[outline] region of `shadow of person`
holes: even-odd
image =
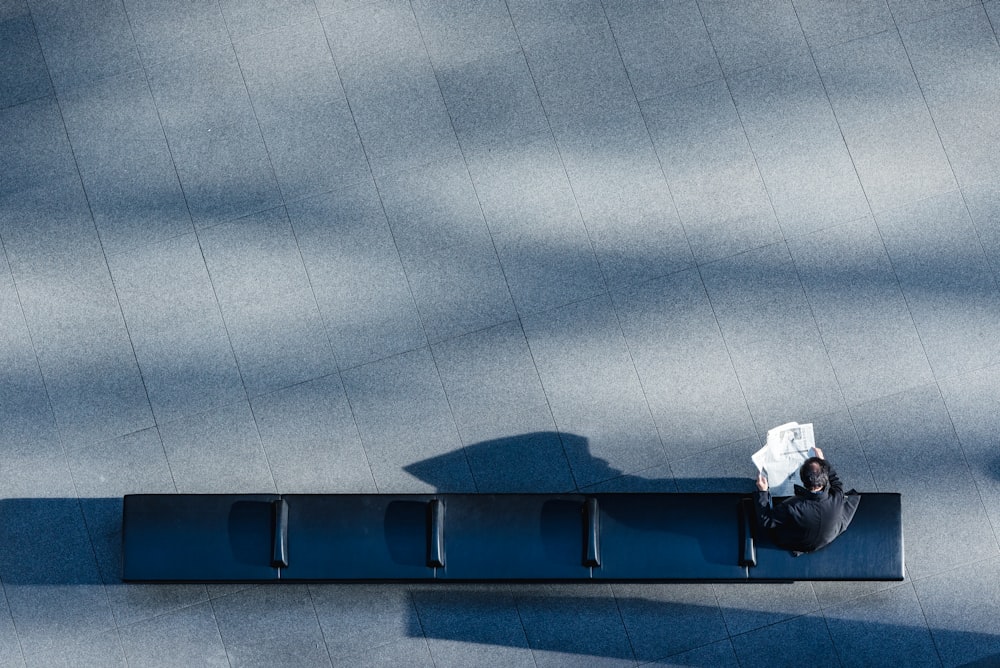
[[[456,468],[467,467],[471,470],[478,493],[561,493],[578,491],[609,492],[672,492],[683,491],[750,492],[753,486],[751,479],[715,477],[675,480],[666,467],[651,469],[658,474],[648,478],[641,474],[627,473],[611,465],[609,461],[591,454],[588,438],[577,434],[548,431],[539,431],[519,434],[474,443],[457,450],[413,463],[404,467],[407,472],[442,492],[465,491],[449,489]],[[577,481],[578,477],[598,482],[581,487]]]

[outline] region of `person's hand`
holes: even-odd
[[[763,473],[759,473],[757,479],[756,484],[758,491],[768,491],[769,487],[767,479]]]
[[[821,459],[825,459],[824,454],[821,448],[814,446],[814,448],[815,456]]]

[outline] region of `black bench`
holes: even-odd
[[[127,495],[123,501],[123,581],[136,582],[414,581],[708,581],[901,580],[903,576],[903,544],[900,495],[880,493],[864,494],[851,527],[829,547],[797,558],[773,545],[754,525],[749,496],[740,494],[606,493],[602,494],[246,495]]]

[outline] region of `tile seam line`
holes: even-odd
[[[925,357],[932,376],[937,394],[943,405],[948,416],[950,426],[963,457],[964,463],[979,497],[981,506],[985,510],[988,506],[983,497],[983,493],[981,487],[971,475],[972,471],[968,458],[968,454],[959,436],[952,416],[944,399],[944,395],[940,387],[938,376],[935,372],[933,367],[930,363],[930,358],[927,354],[926,348],[919,330],[916,325],[907,295],[900,282],[891,256],[883,238],[883,244],[891,267],[899,285],[899,290],[903,298],[915,330],[924,352]],[[922,100],[928,116],[930,119],[942,151],[948,164],[952,177],[959,192],[963,204],[979,240],[979,249],[983,252],[983,256],[987,259],[987,267],[990,267],[989,261],[989,257],[979,238],[978,228],[968,208],[964,193],[962,190],[949,153],[945,145],[932,110],[927,100],[923,85],[917,72],[904,39],[898,25],[896,25],[896,30],[899,41],[905,55],[915,82],[921,95]],[[990,522],[995,545],[1000,545],[1000,538],[998,535],[997,528]],[[875,222],[876,229],[879,231],[880,238],[882,238],[882,233],[876,217]],[[989,21],[989,15],[985,10],[985,6],[980,3],[983,12]],[[997,285],[996,273],[993,272],[993,283],[995,288]],[[970,5],[954,12],[965,11],[974,5]],[[938,650],[939,659],[944,660],[941,656],[940,650]],[[950,11],[948,14],[955,13]],[[895,25],[895,17],[893,19]]]
[[[190,227],[190,231],[173,238],[178,238],[187,234],[193,233],[202,263],[209,281],[215,303],[215,310],[224,329],[231,356],[249,405],[249,398],[243,376],[228,327],[222,312],[216,289],[210,273],[202,244],[198,227],[194,222],[187,193],[177,168],[174,153],[164,127],[162,115],[150,82],[149,65],[139,51],[139,61],[142,69],[145,86],[156,114],[158,127],[169,157],[173,175],[178,188],[184,201]],[[175,492],[178,490],[176,479],[160,430],[160,424],[153,410],[154,423],[160,442],[160,446],[164,456]],[[123,0],[123,9],[130,31],[135,41],[133,21]],[[216,0],[214,4],[218,7],[221,17],[221,9]],[[202,411],[195,414],[202,414],[208,411]],[[172,421],[163,421],[167,424]]]
[[[59,430],[51,397],[31,331],[26,318],[20,293],[11,263],[6,248],[6,242],[0,234],[0,250],[3,254],[11,280],[17,305],[35,364],[36,369],[44,391],[47,408],[59,447],[66,458],[66,447]],[[38,33],[37,25],[30,6],[26,1],[25,5],[32,27],[32,31],[41,56],[49,86],[49,94],[36,99],[40,100],[50,97],[58,103],[50,69]],[[7,590],[7,583],[0,574],[0,589],[3,593],[4,600],[17,643],[18,649],[23,665],[27,665],[27,657],[21,635],[18,631],[18,625],[10,606]],[[119,645],[124,653],[123,644],[110,603],[110,597],[107,593],[101,578],[110,614],[116,625]],[[82,504],[79,499],[79,493],[76,489],[76,484],[70,472],[70,480],[77,494],[77,504],[81,517],[83,517]],[[65,133],[65,122],[60,108],[60,119],[63,124]],[[95,549],[88,530],[88,538],[91,543],[91,551]],[[23,101],[21,104],[27,104],[33,101]],[[67,144],[69,142],[67,132]],[[98,567],[98,577],[100,572]]]
[[[292,234],[292,238],[299,264],[305,274],[309,290],[312,300],[312,306],[316,308],[316,313],[319,317],[319,321],[323,327],[324,338],[326,342],[327,352],[331,355],[334,366],[337,370],[338,377],[340,374],[340,366],[337,353],[334,349],[328,326],[322,312],[319,307],[318,301],[312,279],[306,266],[292,221],[288,213],[286,196],[277,175],[271,155],[271,151],[269,147],[262,128],[253,98],[248,85],[242,63],[239,56],[239,51],[236,46],[237,40],[233,38],[232,29],[222,10],[220,4],[220,11],[230,39],[230,44],[240,75],[243,86],[243,89],[257,128],[257,133],[265,152],[271,177],[279,195],[284,220]],[[274,472],[271,462],[271,458],[267,451],[265,440],[261,431],[259,421],[250,396],[250,391],[246,383],[244,378],[244,386],[247,396],[247,401],[260,446],[261,453],[263,454],[275,490],[278,491],[277,479]],[[311,2],[312,8],[316,15],[312,20],[318,21],[323,31],[324,41],[327,42],[327,49],[331,56],[331,62],[333,59],[333,55],[330,49],[326,36],[325,28],[319,18],[317,9],[314,2]],[[318,624],[318,617],[311,591],[307,590]],[[366,449],[362,447],[370,473],[371,471],[371,466]],[[328,657],[332,661],[332,657],[329,647],[324,637],[324,645],[326,649]],[[297,29],[306,23],[306,19],[301,22],[295,22],[291,25]],[[273,33],[289,27],[287,24],[267,33]],[[341,376],[341,386],[344,387],[346,396],[346,387]],[[353,417],[353,407],[348,403],[350,409]],[[221,312],[221,304],[216,297]],[[374,475],[372,471],[372,476],[374,481]],[[208,264],[206,259],[206,269]]]
[[[40,363],[23,310],[17,286],[13,276],[13,271],[8,260],[5,245],[1,236],[0,238],[0,250],[3,254],[10,275],[18,310],[21,314],[21,318],[35,364],[36,369],[44,391],[49,414],[61,449],[65,455],[64,445],[58,434],[58,428],[55,423],[54,412],[44,377],[41,372]],[[22,661],[26,664],[26,657],[20,635],[17,631],[17,625],[10,607],[4,578],[0,574],[0,587],[14,633]]]
[[[267,158],[269,169],[281,201],[280,207],[283,211],[284,217],[292,236],[298,261],[304,272],[312,299],[312,303],[323,326],[323,331],[327,346],[327,352],[331,355],[335,367],[339,370],[341,367],[325,317],[320,308],[313,281],[303,256],[296,231],[288,211],[288,198],[278,178],[269,146],[260,122],[253,96],[250,90],[236,44],[230,33],[234,56],[242,79],[243,85],[265,154]],[[317,11],[316,17],[282,26],[275,29],[261,34],[273,34],[287,29],[298,30],[309,21],[316,21],[322,27]],[[324,42],[326,41],[325,29],[323,32]],[[313,2],[313,11],[317,10]],[[257,36],[252,34],[247,39]]]
[[[719,319],[718,312],[716,305],[712,298],[711,291],[709,290],[704,278],[703,267],[707,266],[713,263],[720,263],[737,256],[745,254],[784,242],[784,235],[780,241],[775,241],[753,249],[745,249],[725,258],[720,258],[705,262],[700,262],[695,258],[696,262],[695,267],[697,271],[703,293],[711,309],[714,322],[720,337],[725,348],[730,367],[735,378],[749,418],[754,431],[754,436],[757,440],[758,444],[762,443],[760,433],[760,427],[751,407],[743,381],[740,377],[733,353],[733,345],[727,339],[725,332]],[[729,85],[722,67],[715,42],[708,27],[704,17],[704,13],[698,0],[694,1],[710,44],[721,75],[716,81],[720,79],[725,83],[731,104],[736,107]],[[662,161],[654,144],[654,151],[663,171]],[[744,138],[748,145],[749,141],[746,136],[744,128]],[[717,599],[719,593],[715,591]],[[773,203],[771,206],[773,215]],[[787,242],[785,246],[787,253]],[[742,128],[742,119],[740,122]],[[769,200],[770,205],[770,197],[768,194]]]
[[[382,219],[385,223],[396,254],[396,259],[405,279],[410,300],[418,319],[425,343],[430,346],[430,338],[425,320],[415,299],[411,280],[403,262],[396,235],[389,220],[382,192],[371,163],[370,150],[367,146],[359,128],[353,105],[346,89],[340,67],[333,49],[325,21],[321,18],[320,23],[322,27],[325,41],[332,60],[339,84],[345,100],[367,163],[370,182],[373,186],[382,214]],[[356,418],[352,409],[352,417]],[[333,17],[332,13],[326,16]]]
[[[207,600],[208,603],[212,612],[212,616],[221,647],[225,653],[230,668],[233,668],[232,660],[228,646],[222,632],[215,604],[212,597],[210,595]],[[232,592],[234,593],[229,595],[234,595],[240,592]]]
[[[917,85],[940,146],[944,154],[955,183],[955,188],[942,193],[935,194],[919,199],[914,202],[924,201],[943,196],[957,191],[961,198],[963,205],[975,232],[979,247],[986,261],[987,267],[991,269],[994,288],[1000,287],[1000,281],[997,277],[997,268],[992,265],[990,258],[982,241],[982,236],[968,205],[965,191],[956,173],[948,150],[944,143],[933,111],[927,99],[924,87],[914,66],[906,42],[897,27],[900,42]],[[994,34],[994,42],[1000,45],[988,13],[985,9],[985,5],[980,2],[982,13]],[[925,19],[927,21],[933,20],[943,16],[969,10],[976,5],[971,4],[966,7]],[[909,204],[903,204],[895,209],[905,208]],[[892,209],[880,211],[883,215]],[[970,188],[975,186],[965,186]]]
[[[244,396],[247,408],[249,409],[251,418],[257,438],[257,444],[262,455],[270,477],[272,485],[276,492],[278,491],[277,483],[257,420],[253,407],[250,393],[239,357],[236,352],[229,325],[222,307],[221,301],[218,296],[218,290],[206,257],[200,235],[198,231],[197,226],[193,224],[193,216],[191,213],[186,193],[183,188],[179,173],[177,173],[178,183],[185,197],[185,201],[188,206],[188,212],[191,217],[195,235],[202,261],[211,286],[217,309],[225,332],[230,345],[230,349],[244,392]],[[219,7],[220,14],[228,36],[228,49],[232,54],[236,62],[243,84],[243,90],[249,102],[250,97],[232,38],[231,30],[220,5],[216,2],[216,6]],[[156,103],[151,86],[148,82],[148,73],[147,76],[147,85],[150,85],[150,94],[153,100],[160,122],[162,132],[176,170],[176,163],[173,158],[173,151],[169,147],[169,141],[166,137],[166,133],[162,123],[162,116],[160,116],[159,107]],[[251,101],[251,108],[259,135],[261,132],[260,127]],[[271,170],[272,177],[277,185],[276,177],[274,176],[273,167],[270,163],[270,158],[268,154],[268,163]],[[278,191],[279,196],[282,194],[279,186]],[[238,401],[229,405],[238,405]],[[165,443],[164,445],[164,451],[166,451]],[[267,149],[265,145],[265,155]],[[169,456],[167,460],[169,466]],[[213,615],[215,614],[213,605]],[[262,135],[260,140],[263,142]]]
[[[867,205],[868,213],[866,218],[870,218],[879,236],[879,240],[888,259],[888,250],[885,246],[881,231],[878,227],[875,212],[871,202],[871,198],[858,170],[856,161],[843,129],[842,123],[835,106],[832,101],[827,83],[823,76],[822,70],[819,66],[816,56],[816,51],[809,43],[807,36],[806,39],[807,48],[813,68],[817,75],[829,108],[841,138],[844,149],[851,163],[852,168],[859,187]],[[876,488],[879,489],[878,479],[875,474],[869,454],[866,450],[865,445],[860,436],[860,431],[858,427],[858,419],[850,403],[846,401],[846,396],[844,392],[842,384],[837,376],[838,386],[842,395],[845,399],[845,405],[848,416],[859,445],[860,450],[865,459],[868,469]],[[801,31],[805,34],[797,9],[792,1],[792,6]],[[893,267],[893,276],[895,279],[897,291],[902,295],[902,289],[897,276]],[[916,326],[908,306],[907,307],[907,312],[910,316],[910,324],[916,333]],[[921,340],[921,349],[928,366],[931,366]],[[890,18],[893,22],[893,26],[895,29],[895,21],[892,15],[891,10],[886,2],[885,7],[890,13]],[[885,31],[881,31],[875,34],[890,33],[894,28],[887,28]],[[824,346],[829,360],[829,349],[824,340]],[[873,35],[868,35],[857,40],[870,38]],[[902,40],[896,27],[896,35]],[[795,265],[797,275],[799,271],[797,265]],[[891,259],[890,261],[890,268],[892,268]],[[919,340],[919,333],[917,332],[918,340]],[[856,403],[855,407],[861,405]],[[863,220],[864,218],[859,218],[858,220]]]
[[[553,130],[549,112],[539,90],[536,76],[533,70],[515,21],[507,0],[503,0],[503,5],[512,29],[518,44],[519,50],[532,83],[532,87],[541,109],[548,129],[548,137],[556,151],[565,181],[573,198],[576,214],[586,234],[591,252],[601,277],[601,281],[606,291],[610,289],[607,273],[597,249],[596,242],[581,208],[576,192],[569,175],[562,149]]]
[[[512,31],[517,42],[520,55],[531,81],[532,87],[545,121],[547,132],[539,132],[535,135],[542,141],[550,142],[558,158],[561,174],[573,199],[573,206],[576,216],[586,235],[591,256],[598,270],[604,291],[598,294],[610,294],[607,274],[597,251],[597,247],[581,208],[568,172],[563,154],[552,128],[550,117],[538,88],[537,81],[515,21],[507,0],[503,0],[503,8]],[[548,416],[558,436],[564,460],[575,490],[579,489],[578,473],[573,466],[563,438],[563,431],[556,417],[546,385],[539,367],[536,352],[533,348],[524,325],[524,317],[518,316],[518,323],[535,371],[535,376],[544,397]],[[527,630],[522,621],[522,628],[532,653],[532,657],[537,666],[538,661]],[[595,297],[591,296],[570,302],[578,303]],[[568,305],[562,305],[542,312],[547,313]]]
[[[411,586],[406,586],[405,589],[408,601],[418,624],[420,628],[421,636],[424,646],[431,661],[432,666],[436,668],[437,664],[429,643],[426,629],[420,614],[419,606],[417,605],[415,592]]]
[[[326,637],[326,633],[319,617],[318,611],[311,584],[306,584],[305,591],[310,603],[314,618],[328,658],[331,668],[335,665],[329,643]],[[280,579],[280,568],[278,575]]]
[[[521,611],[517,604],[517,600],[510,583],[505,583],[504,588],[508,596],[513,607],[518,620],[525,643],[524,648],[528,650],[528,654],[532,659],[532,663],[538,668],[537,659],[534,650],[531,646],[527,633]]]
[[[327,50],[330,55],[340,88],[347,106],[360,145],[365,158],[368,171],[368,181],[371,185],[378,200],[379,208],[395,252],[395,258],[405,281],[410,302],[417,317],[425,345],[430,347],[430,341],[424,321],[417,306],[410,279],[405,269],[396,236],[389,222],[383,197],[373,170],[369,150],[360,131],[351,101],[346,89],[338,62],[331,43],[325,19],[321,16],[319,20]],[[352,400],[343,376],[343,372],[383,360],[409,353],[425,347],[422,345],[415,348],[342,369],[338,369],[352,422],[367,463],[376,492],[380,492],[379,483],[372,466],[368,447],[362,435],[357,416],[357,410]],[[324,318],[324,329],[327,323]],[[329,16],[335,16],[332,12]]]
[[[111,285],[118,313],[121,319],[139,378],[146,400],[146,404],[152,424],[146,427],[156,427],[156,421],[144,375],[140,366],[130,330],[125,315],[96,220],[89,194],[85,185],[77,156],[71,140],[62,105],[58,95],[54,93],[53,100],[59,113],[63,136],[70,151],[77,181],[83,194],[87,209],[97,240],[103,262],[103,269],[106,273]],[[65,439],[53,409],[53,419],[55,423],[64,461],[67,465],[67,471],[76,496],[76,506],[80,516],[90,549],[94,569],[101,583],[101,587],[107,609],[118,643],[118,649],[128,665],[128,659],[125,653],[121,630],[101,567],[97,550],[75,478],[68,466],[68,459]],[[43,61],[48,72],[49,67],[43,51]],[[35,19],[29,6],[29,14],[34,25]],[[44,383],[44,373],[40,373]],[[129,21],[129,30],[131,35],[131,25]],[[124,2],[120,5],[124,11]],[[44,385],[48,393],[47,384]]]
[[[604,0],[600,0],[601,14],[615,47],[615,51],[636,105],[636,111],[643,124],[645,138],[657,161],[663,185],[670,199],[671,208],[678,221],[692,260],[696,260],[685,226],[677,208],[675,200],[651,135],[646,118],[642,111],[634,85],[623,57],[618,39],[607,13]],[[669,468],[670,458],[661,428],[653,412],[644,380],[624,329],[618,305],[612,292],[609,296],[610,305],[629,359],[645,405],[646,414],[654,428],[664,462]],[[626,626],[626,634],[635,659],[638,660],[638,655]],[[624,626],[624,619],[616,597],[616,604]]]
[[[419,37],[424,57],[433,74],[441,102],[448,116],[453,138],[459,150],[464,168],[464,176],[472,190],[481,222],[485,228],[490,241],[490,246],[505,287],[507,298],[515,316],[519,319],[519,312],[510,287],[509,281],[498,252],[494,235],[485,214],[481,200],[469,167],[468,160],[458,135],[452,113],[447,104],[437,69],[427,47],[427,43],[412,1],[408,0],[407,4]],[[452,400],[448,392],[433,345],[429,345],[429,350],[438,380],[445,397],[454,430],[460,444],[475,489],[479,491],[480,487],[456,414]]]

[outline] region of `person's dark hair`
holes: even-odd
[[[829,464],[823,459],[816,457],[811,457],[805,461],[800,470],[800,478],[804,486],[809,490],[814,490],[818,488],[827,488],[829,484]]]

